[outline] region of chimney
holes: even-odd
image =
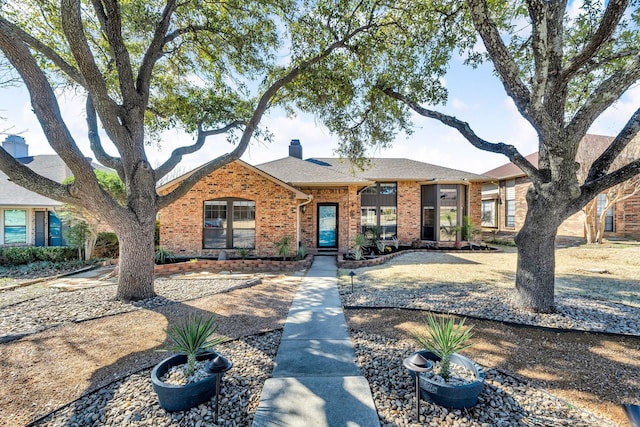
[[[28,157],[28,146],[25,141],[23,137],[16,135],[9,135],[2,144],[3,148],[10,154],[15,158]]]
[[[292,139],[289,148],[289,155],[290,157],[294,157],[300,159],[302,159],[302,147],[299,139]]]

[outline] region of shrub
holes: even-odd
[[[118,258],[119,254],[119,244],[118,239],[116,234],[112,232],[102,232],[98,234],[98,235],[94,249],[93,256],[97,258]]]
[[[274,243],[275,247],[277,250],[279,255],[282,256],[283,260],[285,260],[290,250],[292,238],[289,236],[283,236],[279,241]]]
[[[425,321],[426,334],[418,331],[412,334],[417,343],[427,350],[432,352],[440,357],[440,370],[439,375],[447,382],[450,375],[450,357],[455,353],[470,347],[472,344],[466,342],[473,336],[472,327],[464,328],[465,317],[456,325],[454,319],[445,320],[444,318],[436,319],[433,314],[429,314]]]
[[[186,375],[189,376],[193,374],[196,356],[212,349],[225,340],[221,337],[209,339],[218,329],[218,325],[215,316],[211,315],[206,318],[202,316],[191,316],[185,321],[171,326],[165,331],[173,344],[167,347],[166,350],[171,351],[176,351],[187,355],[187,370]]]
[[[164,264],[168,262],[170,262],[174,260],[174,256],[172,252],[168,251],[165,247],[161,246],[160,246],[156,248],[155,255],[155,262],[158,264]]]
[[[297,258],[298,260],[302,260],[306,257],[307,251],[307,250],[306,246],[302,245],[301,244],[297,251]]]
[[[0,248],[0,259],[4,259],[3,264],[10,265],[21,265],[34,263],[39,261],[52,262],[61,262],[76,258],[75,249],[67,247],[30,247],[14,247]]]

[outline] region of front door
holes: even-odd
[[[318,248],[338,248],[338,204],[318,204]]]

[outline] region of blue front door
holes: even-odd
[[[338,208],[337,204],[318,204],[318,248],[337,248],[338,244]]]

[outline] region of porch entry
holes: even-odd
[[[318,216],[317,214],[318,221],[317,225],[318,235],[318,248],[338,248],[338,203],[323,203],[318,205]]]

